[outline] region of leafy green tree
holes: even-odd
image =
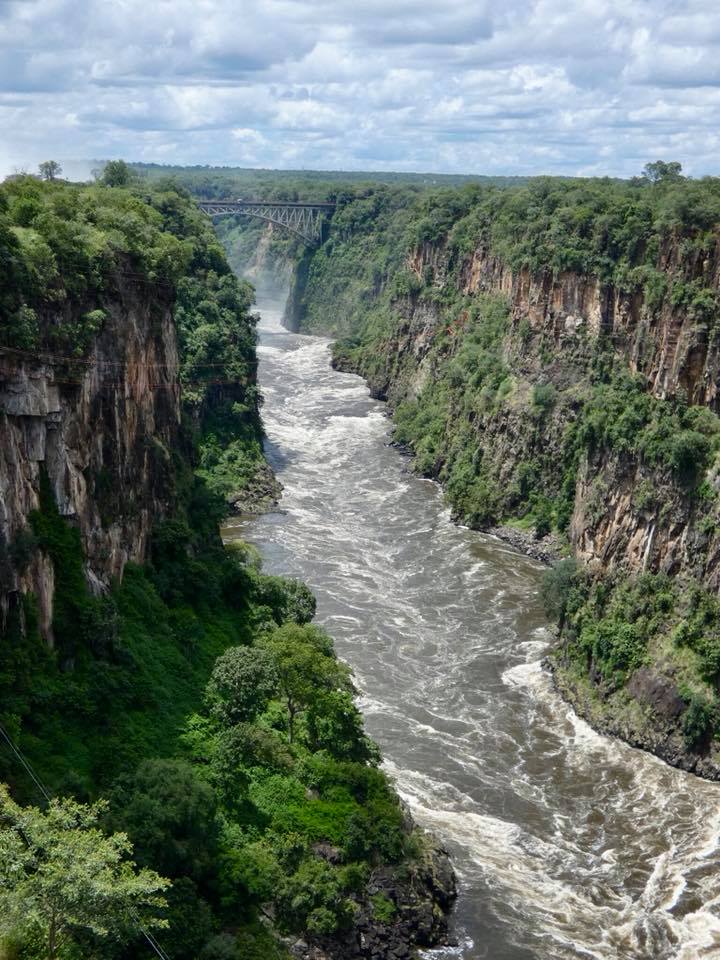
[[[575,583],[577,574],[577,566],[574,559],[566,558],[558,562],[545,572],[541,586],[541,597],[546,614],[558,623],[558,629],[562,632],[564,624],[570,593]]]
[[[643,177],[653,183],[674,183],[682,180],[682,164],[676,161],[672,162],[659,161],[647,163],[643,169]]]
[[[351,693],[346,690],[331,690],[322,692],[315,697],[307,712],[306,722],[310,747],[314,750],[325,750],[337,759],[361,762],[379,762],[380,758],[378,748],[364,733],[362,715],[354,703]]]
[[[120,159],[108,161],[103,168],[101,179],[101,183],[106,186],[115,187],[121,187],[128,186],[134,178],[132,170],[125,161]]]
[[[683,718],[683,734],[686,745],[689,749],[702,749],[706,744],[717,722],[717,708],[705,698],[700,696],[692,696]]]
[[[162,927],[168,924],[156,914],[167,904],[161,893],[169,887],[169,881],[148,869],[138,869],[129,858],[133,847],[124,833],[106,835],[96,826],[107,804],[82,805],[70,799],[52,800],[46,812],[34,807],[22,807],[13,801],[6,785],[0,785],[0,935],[41,935],[45,943],[47,960],[54,960],[63,955],[75,931],[88,931],[100,937],[126,938],[140,917],[145,928]]]
[[[273,656],[268,650],[246,647],[231,647],[216,660],[206,691],[206,697],[212,713],[222,724],[228,726],[253,719],[263,710],[277,688],[278,679]]]
[[[289,742],[293,742],[295,734],[295,722],[298,715],[326,692],[333,690],[351,690],[348,668],[337,661],[332,648],[332,641],[325,632],[311,625],[300,625],[289,623],[279,628],[261,642],[263,647],[271,653],[274,660],[280,687],[287,713]]]
[[[62,172],[62,167],[57,161],[51,160],[50,160],[39,163],[39,172],[43,180],[55,180]]]
[[[138,863],[155,865],[171,878],[186,876],[201,884],[212,872],[217,843],[216,799],[210,786],[197,778],[191,765],[181,760],[155,759],[144,761],[133,774],[118,780],[110,796],[110,818],[112,825],[125,831],[134,842]]]
[[[267,605],[272,612],[273,617],[279,625],[289,621],[293,621],[299,624],[309,623],[314,617],[316,610],[316,604],[315,597],[307,586],[301,581],[265,574],[259,574],[256,580],[255,592],[258,602]]]

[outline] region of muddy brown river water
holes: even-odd
[[[596,734],[555,695],[540,662],[550,638],[537,595],[543,569],[496,540],[452,524],[438,486],[408,474],[406,458],[388,444],[390,425],[382,404],[371,399],[362,379],[330,369],[328,339],[290,334],[280,324],[282,303],[261,303],[260,375],[269,458],[285,488],[280,511],[226,528],[225,536],[241,536],[259,547],[268,571],[303,578],[318,596],[318,621],[333,634],[339,653],[353,668],[369,733],[381,744],[387,769],[418,820],[442,838],[452,854],[461,885],[453,927],[459,946],[430,954],[436,958],[512,960],[720,958],[720,788],[670,768],[649,756]]]

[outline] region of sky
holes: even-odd
[[[116,157],[154,162],[322,169],[423,171],[482,174],[634,175],[651,159],[679,160],[691,175],[720,174],[720,4],[703,0],[360,0],[0,0],[0,175],[35,168],[42,159],[58,159],[72,177],[88,176],[91,159]]]

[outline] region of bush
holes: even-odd
[[[532,396],[532,402],[535,409],[541,416],[548,413],[552,409],[556,402],[556,391],[554,386],[550,383],[534,384]]]
[[[371,896],[370,901],[374,918],[380,922],[387,924],[391,923],[395,916],[397,911],[395,904],[384,893],[380,892]]]
[[[683,718],[683,734],[687,748],[695,750],[702,749],[711,735],[716,725],[716,709],[705,698],[692,697]]]
[[[534,519],[534,534],[536,539],[541,539],[551,532],[553,524],[553,511],[552,504],[546,497],[540,496],[536,496],[532,507]]]
[[[560,631],[562,629],[571,592],[576,585],[578,571],[576,561],[570,557],[557,562],[544,573],[541,585],[541,599],[547,616],[559,625]]]

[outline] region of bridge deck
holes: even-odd
[[[283,201],[257,200],[237,198],[233,200],[202,200],[197,202],[199,209],[211,217],[236,214],[253,217],[273,223],[299,236],[308,243],[313,245],[322,242],[324,217],[336,209],[336,203],[325,201],[310,202],[306,201]]]
[[[316,209],[336,209],[336,203],[322,201],[312,202],[275,201],[263,200],[247,200],[237,199],[235,200],[206,200],[198,201],[198,206],[202,207],[207,206],[232,206],[245,207],[249,206],[264,207],[282,207]]]

